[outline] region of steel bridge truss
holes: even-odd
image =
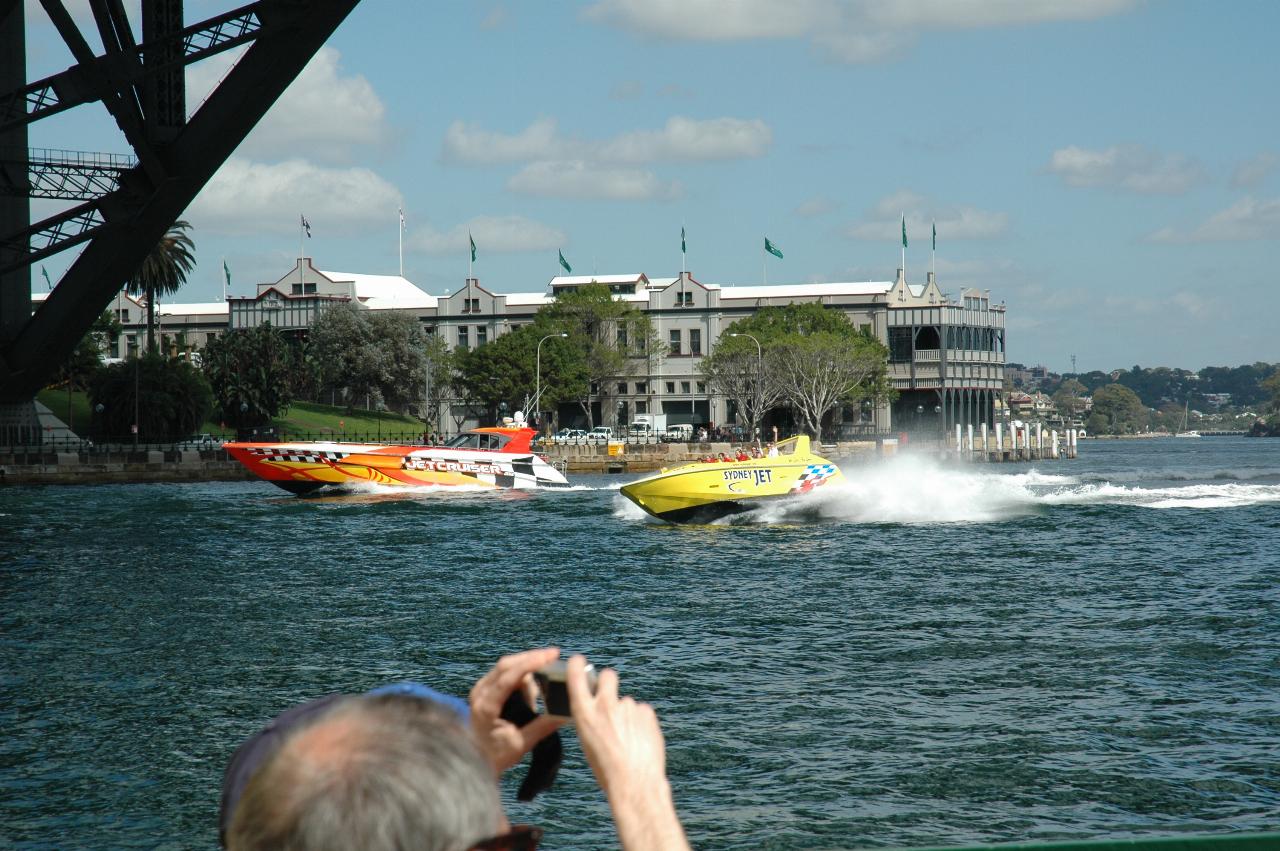
[[[121,0],[88,0],[104,52],[95,54],[60,0],[39,0],[77,63],[63,72],[0,93],[0,402],[32,398],[152,248],[354,7],[359,0],[260,0],[190,26],[183,26],[183,0],[147,0],[142,5],[142,42],[136,42]],[[26,148],[27,126],[36,121],[91,102],[105,105],[134,151],[129,157]],[[249,48],[204,102],[188,119],[185,101],[185,66],[244,44]],[[88,244],[36,313],[30,316],[29,287],[31,265],[77,244]],[[24,56],[23,0],[0,0],[0,55]],[[34,224],[28,217],[32,197],[79,202]],[[14,85],[13,65],[0,65],[0,89]]]

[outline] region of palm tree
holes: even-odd
[[[156,351],[154,335],[154,306],[157,296],[166,296],[176,293],[185,282],[195,263],[193,254],[194,244],[186,232],[192,226],[184,220],[177,220],[147,256],[129,281],[128,288],[131,294],[144,294],[147,307],[147,351],[152,354]]]

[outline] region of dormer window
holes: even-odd
[[[692,306],[693,302],[693,293],[689,291],[677,292],[676,305],[684,307]]]
[[[480,299],[476,298],[468,298],[464,300],[462,313],[480,313]]]

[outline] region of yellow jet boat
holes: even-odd
[[[621,493],[649,514],[672,523],[706,523],[725,516],[750,510],[763,502],[809,493],[820,487],[843,481],[843,474],[833,462],[811,453],[809,437],[801,435],[781,442],[764,457],[725,461],[697,462],[661,471],[623,486]]]

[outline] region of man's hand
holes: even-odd
[[[669,784],[665,774],[665,742],[653,707],[628,697],[619,698],[617,672],[607,668],[599,673],[595,695],[591,694],[586,678],[584,656],[573,656],[568,661],[567,684],[574,722],[586,757],[609,800],[622,846],[627,851],[670,851],[689,847],[676,813]]]
[[[553,647],[526,651],[502,657],[491,670],[474,685],[469,694],[472,728],[477,744],[488,759],[498,777],[507,769],[514,766],[540,741],[564,723],[563,719],[541,715],[521,728],[499,717],[508,696],[520,689],[525,690],[530,706],[535,706],[533,698],[535,687],[531,673],[559,658],[559,650]]]

